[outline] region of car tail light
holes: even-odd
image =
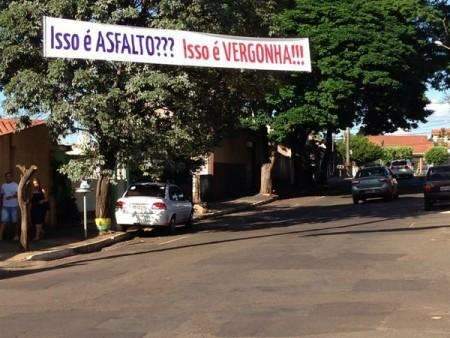
[[[166,210],[167,208],[166,204],[162,202],[155,202],[154,204],[153,202],[152,209],[161,210]]]
[[[351,182],[353,183],[351,184],[356,185],[360,183],[360,181],[359,180],[355,180]]]
[[[431,192],[433,187],[433,185],[431,184],[426,184],[424,188],[425,190],[425,192]]]
[[[117,201],[116,204],[116,209],[123,209],[123,208],[125,204],[125,202],[123,201]]]

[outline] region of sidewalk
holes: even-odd
[[[224,215],[250,209],[258,206],[270,203],[278,199],[278,196],[274,195],[270,196],[269,195],[265,195],[255,194],[257,195],[248,196],[228,201],[208,203],[207,206],[207,212],[203,214],[196,214],[194,217],[195,220],[199,220],[218,217]]]
[[[31,261],[45,261],[59,259],[79,254],[98,251],[107,246],[132,238],[136,232],[113,232],[110,234],[98,236],[94,225],[90,224],[88,240],[84,240],[82,225],[75,227],[49,230],[43,240],[30,243],[31,251],[23,253],[19,250],[18,242],[14,241],[0,241],[0,268],[14,267],[18,262]],[[208,209],[207,213],[200,215],[195,215],[193,219],[200,220],[218,217],[225,215],[252,208],[275,201],[279,196],[271,196],[255,195],[240,198],[233,200],[208,204]]]

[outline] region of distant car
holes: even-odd
[[[413,166],[410,160],[395,160],[391,162],[390,168],[394,175],[398,178],[410,178],[414,177],[414,171]]]
[[[436,202],[443,201],[450,201],[450,166],[435,166],[428,169],[424,186],[424,206],[425,210],[431,210]]]
[[[178,186],[171,184],[166,184],[145,182],[131,185],[123,195],[116,203],[116,208],[115,215],[118,226],[124,230],[129,227],[135,225],[143,227],[166,227],[170,232],[174,232],[177,224],[184,224],[188,226],[192,225],[193,219],[193,205],[185,196],[182,191]]]
[[[380,197],[387,201],[398,197],[398,184],[392,172],[387,167],[381,166],[377,166],[375,167],[367,167],[359,170],[352,181],[352,195],[354,204],[358,204],[360,200],[365,201],[367,198]]]

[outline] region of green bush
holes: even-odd
[[[413,149],[410,147],[389,147],[383,149],[383,154],[382,158],[385,163],[390,162],[397,159],[407,159],[411,160],[413,157]]]
[[[358,135],[352,135],[350,138],[350,145],[351,153],[350,158],[359,166],[366,164],[371,163],[378,160],[382,158],[383,154],[383,149],[379,146],[370,142],[368,138],[364,136]],[[341,141],[337,143],[337,148],[343,159],[345,159],[345,141]]]
[[[446,163],[449,157],[448,151],[446,147],[440,146],[436,146],[432,148],[425,154],[425,159],[428,164],[440,165]]]

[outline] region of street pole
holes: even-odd
[[[87,227],[87,197],[85,192],[83,195],[83,210],[84,222],[84,234],[86,239],[88,238]]]
[[[347,126],[345,134],[346,150],[346,164],[347,172],[350,176],[351,169],[350,166],[350,128],[348,127]]]

